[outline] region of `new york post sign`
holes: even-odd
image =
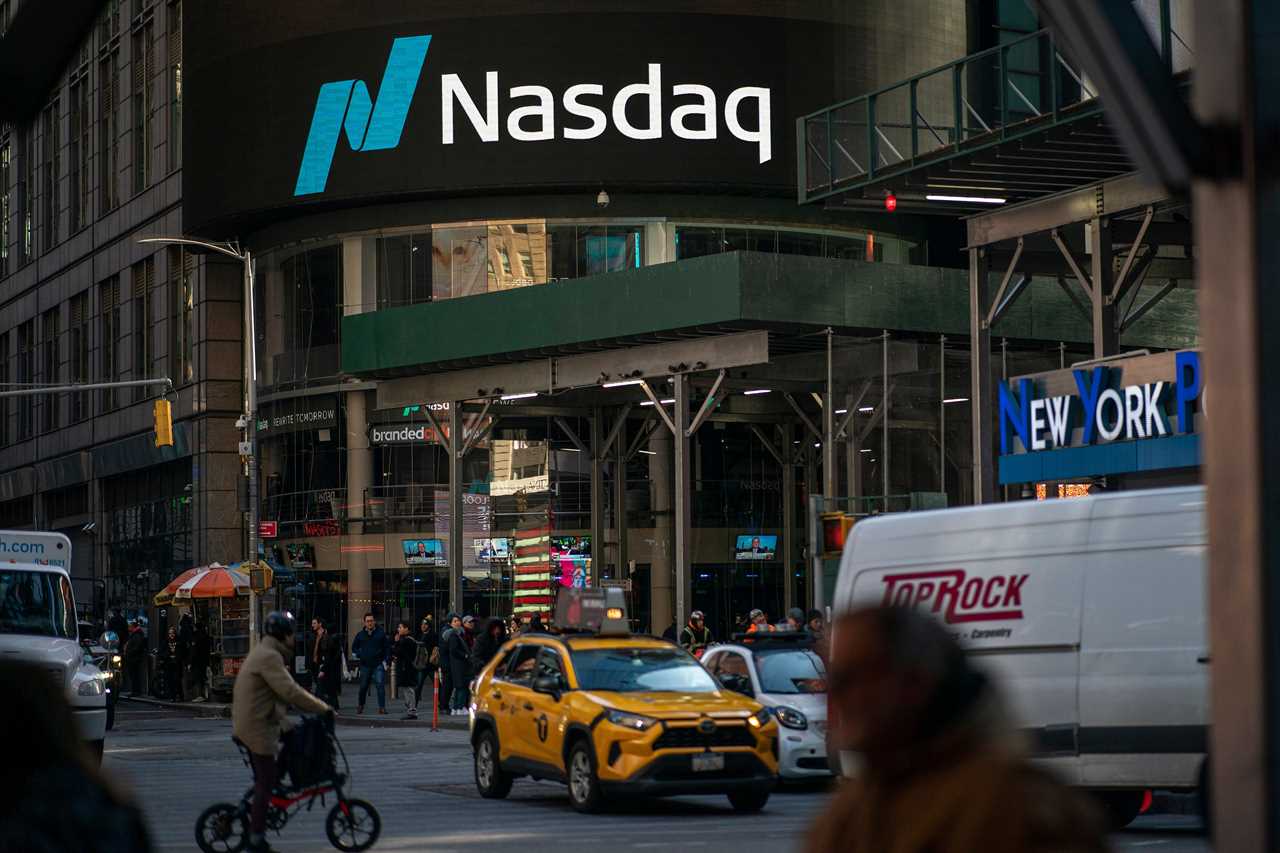
[[[1188,468],[1199,466],[1200,454],[1198,426],[1205,413],[1203,374],[1199,351],[1187,350],[1124,359],[1014,378],[998,386],[999,482],[1003,484],[1065,480],[1087,477]]]

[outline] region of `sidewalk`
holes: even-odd
[[[339,699],[339,711],[335,717],[338,725],[363,726],[374,728],[431,728],[432,722],[430,706],[426,694],[417,720],[403,720],[404,709],[402,700],[391,701],[388,696],[388,713],[382,716],[377,713],[376,695],[368,696],[364,715],[355,715],[355,703],[358,692],[354,684],[343,684]],[[207,702],[175,702],[148,697],[122,695],[119,701],[132,702],[190,712],[202,717],[231,718],[231,708],[230,703]],[[468,727],[468,716],[451,716],[443,714],[438,719],[439,729],[464,730]]]

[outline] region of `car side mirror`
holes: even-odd
[[[721,674],[719,677],[722,685],[727,689],[751,697],[755,695],[749,677],[741,674]]]
[[[539,676],[534,679],[532,683],[532,689],[536,692],[550,695],[557,701],[559,701],[563,688],[561,679],[553,676]]]

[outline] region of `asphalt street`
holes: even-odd
[[[722,796],[611,803],[607,814],[582,816],[571,809],[562,785],[521,780],[506,801],[486,801],[478,797],[472,779],[471,754],[465,731],[344,725],[337,731],[352,766],[352,795],[373,801],[383,818],[383,834],[376,851],[474,851],[504,848],[573,850],[635,850],[658,849],[730,850],[737,852],[798,850],[808,824],[826,806],[828,792],[813,788],[776,794],[761,815],[737,815]],[[206,806],[220,800],[236,801],[249,784],[249,774],[230,739],[230,720],[193,716],[189,713],[122,702],[115,729],[108,737],[104,768],[109,777],[132,790],[144,809],[157,851],[194,851],[194,820]],[[1211,849],[1192,818],[1156,815],[1113,837],[1115,849],[1162,853],[1205,853]],[[271,844],[283,851],[330,851],[323,831],[324,810],[318,804],[312,812],[301,812]]]

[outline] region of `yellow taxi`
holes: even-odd
[[[524,634],[506,644],[474,682],[471,728],[476,786],[485,798],[505,798],[517,777],[565,781],[573,807],[582,812],[599,811],[606,797],[621,794],[645,795],[726,794],[735,810],[753,812],[764,808],[777,777],[778,728],[769,711],[752,699],[723,689],[697,660],[671,642],[609,630],[609,621],[592,633]]]

